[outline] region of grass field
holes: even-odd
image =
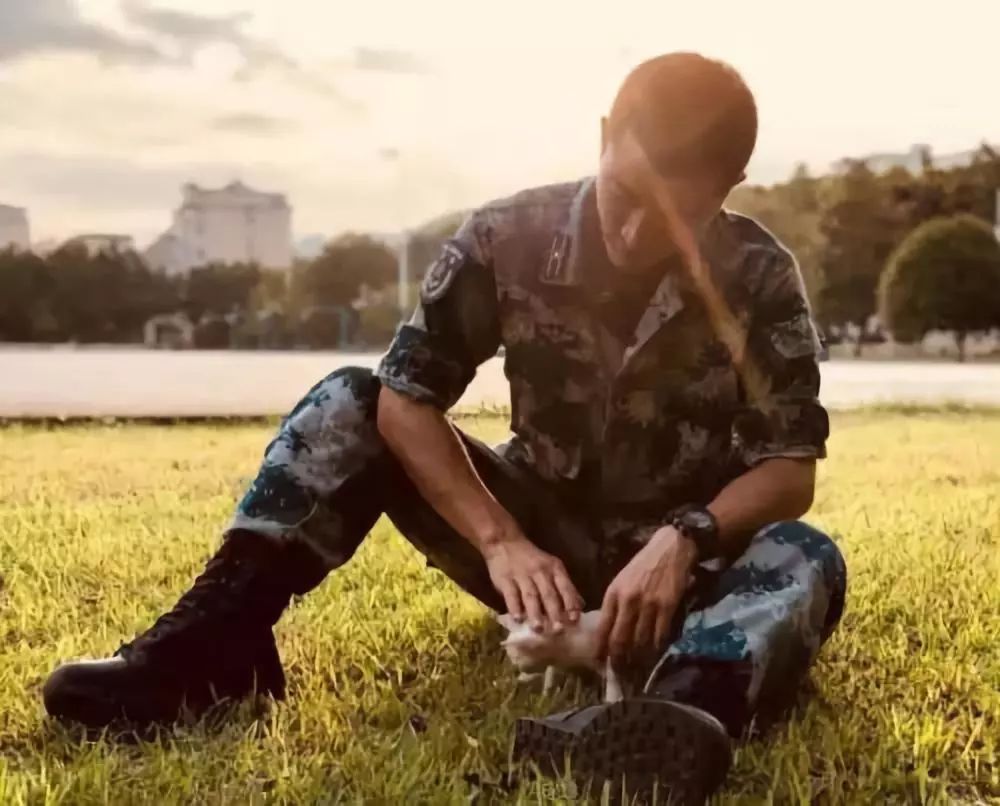
[[[495,784],[506,771],[508,737],[516,715],[554,710],[586,696],[573,684],[544,699],[537,689],[518,687],[498,648],[499,634],[482,609],[434,572],[383,522],[352,563],[292,609],[278,627],[278,640],[290,682],[290,700],[263,715],[246,706],[224,725],[188,724],[144,742],[92,741],[45,719],[39,696],[43,677],[62,658],[107,654],[173,603],[211,551],[234,500],[253,472],[270,428],[259,425],[151,427],[93,425],[49,429],[17,425],[0,430],[0,803],[465,803],[479,791],[482,801],[546,802],[559,787],[523,780],[509,793]],[[848,608],[839,631],[825,648],[790,723],[741,748],[721,802],[833,803],[1000,802],[1000,413],[872,411],[837,415],[811,521],[833,533],[845,553],[850,571]],[[490,440],[505,430],[499,417],[463,419],[462,426]]]

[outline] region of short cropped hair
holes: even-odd
[[[607,122],[607,134],[611,141],[630,129],[659,172],[665,175],[712,175],[721,182],[735,184],[740,178],[753,152],[757,134],[757,110],[753,95],[738,72],[727,64],[693,53],[680,52],[663,55],[640,64],[625,79],[613,103]]]

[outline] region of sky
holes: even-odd
[[[731,0],[620,0],[598,3],[587,0],[352,0],[0,0],[0,203],[28,207],[35,241],[97,231],[133,234],[141,247],[168,227],[184,181],[215,187],[238,178],[261,190],[285,192],[293,206],[295,235],[332,235],[347,230],[393,231],[533,185],[575,178],[596,170],[600,118],[628,70],[648,56],[676,50],[693,50],[727,61],[740,70],[757,97],[761,130],[748,181],[766,184],[786,178],[799,161],[820,172],[838,158],[926,145],[942,155],[1000,139],[994,36],[1000,28],[1000,1],[988,0],[915,3],[911,0]]]

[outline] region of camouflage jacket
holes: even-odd
[[[745,332],[746,352],[764,376],[764,395],[751,400],[729,350],[716,335],[705,308],[682,271],[667,271],[641,314],[631,345],[616,343],[596,313],[596,293],[586,278],[613,271],[597,234],[585,225],[584,204],[592,204],[593,179],[535,189],[489,204],[471,215],[424,277],[420,304],[411,322],[401,328],[377,371],[382,384],[445,411],[458,400],[480,364],[505,347],[504,366],[511,390],[513,438],[504,451],[545,480],[581,487],[611,512],[633,508],[662,514],[687,503],[708,503],[729,480],[767,457],[823,457],[828,429],[828,417],[819,402],[818,341],[794,258],[765,230],[751,219],[723,210],[699,244],[716,287]]]

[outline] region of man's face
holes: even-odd
[[[672,236],[666,219],[656,201],[656,190],[670,199],[675,212],[677,225],[687,228],[697,240],[720,209],[730,189],[707,177],[665,177],[653,171],[641,147],[628,132],[604,143],[597,179],[597,204],[603,239],[609,259],[614,266],[625,271],[636,272],[649,268],[673,254],[676,237]]]

